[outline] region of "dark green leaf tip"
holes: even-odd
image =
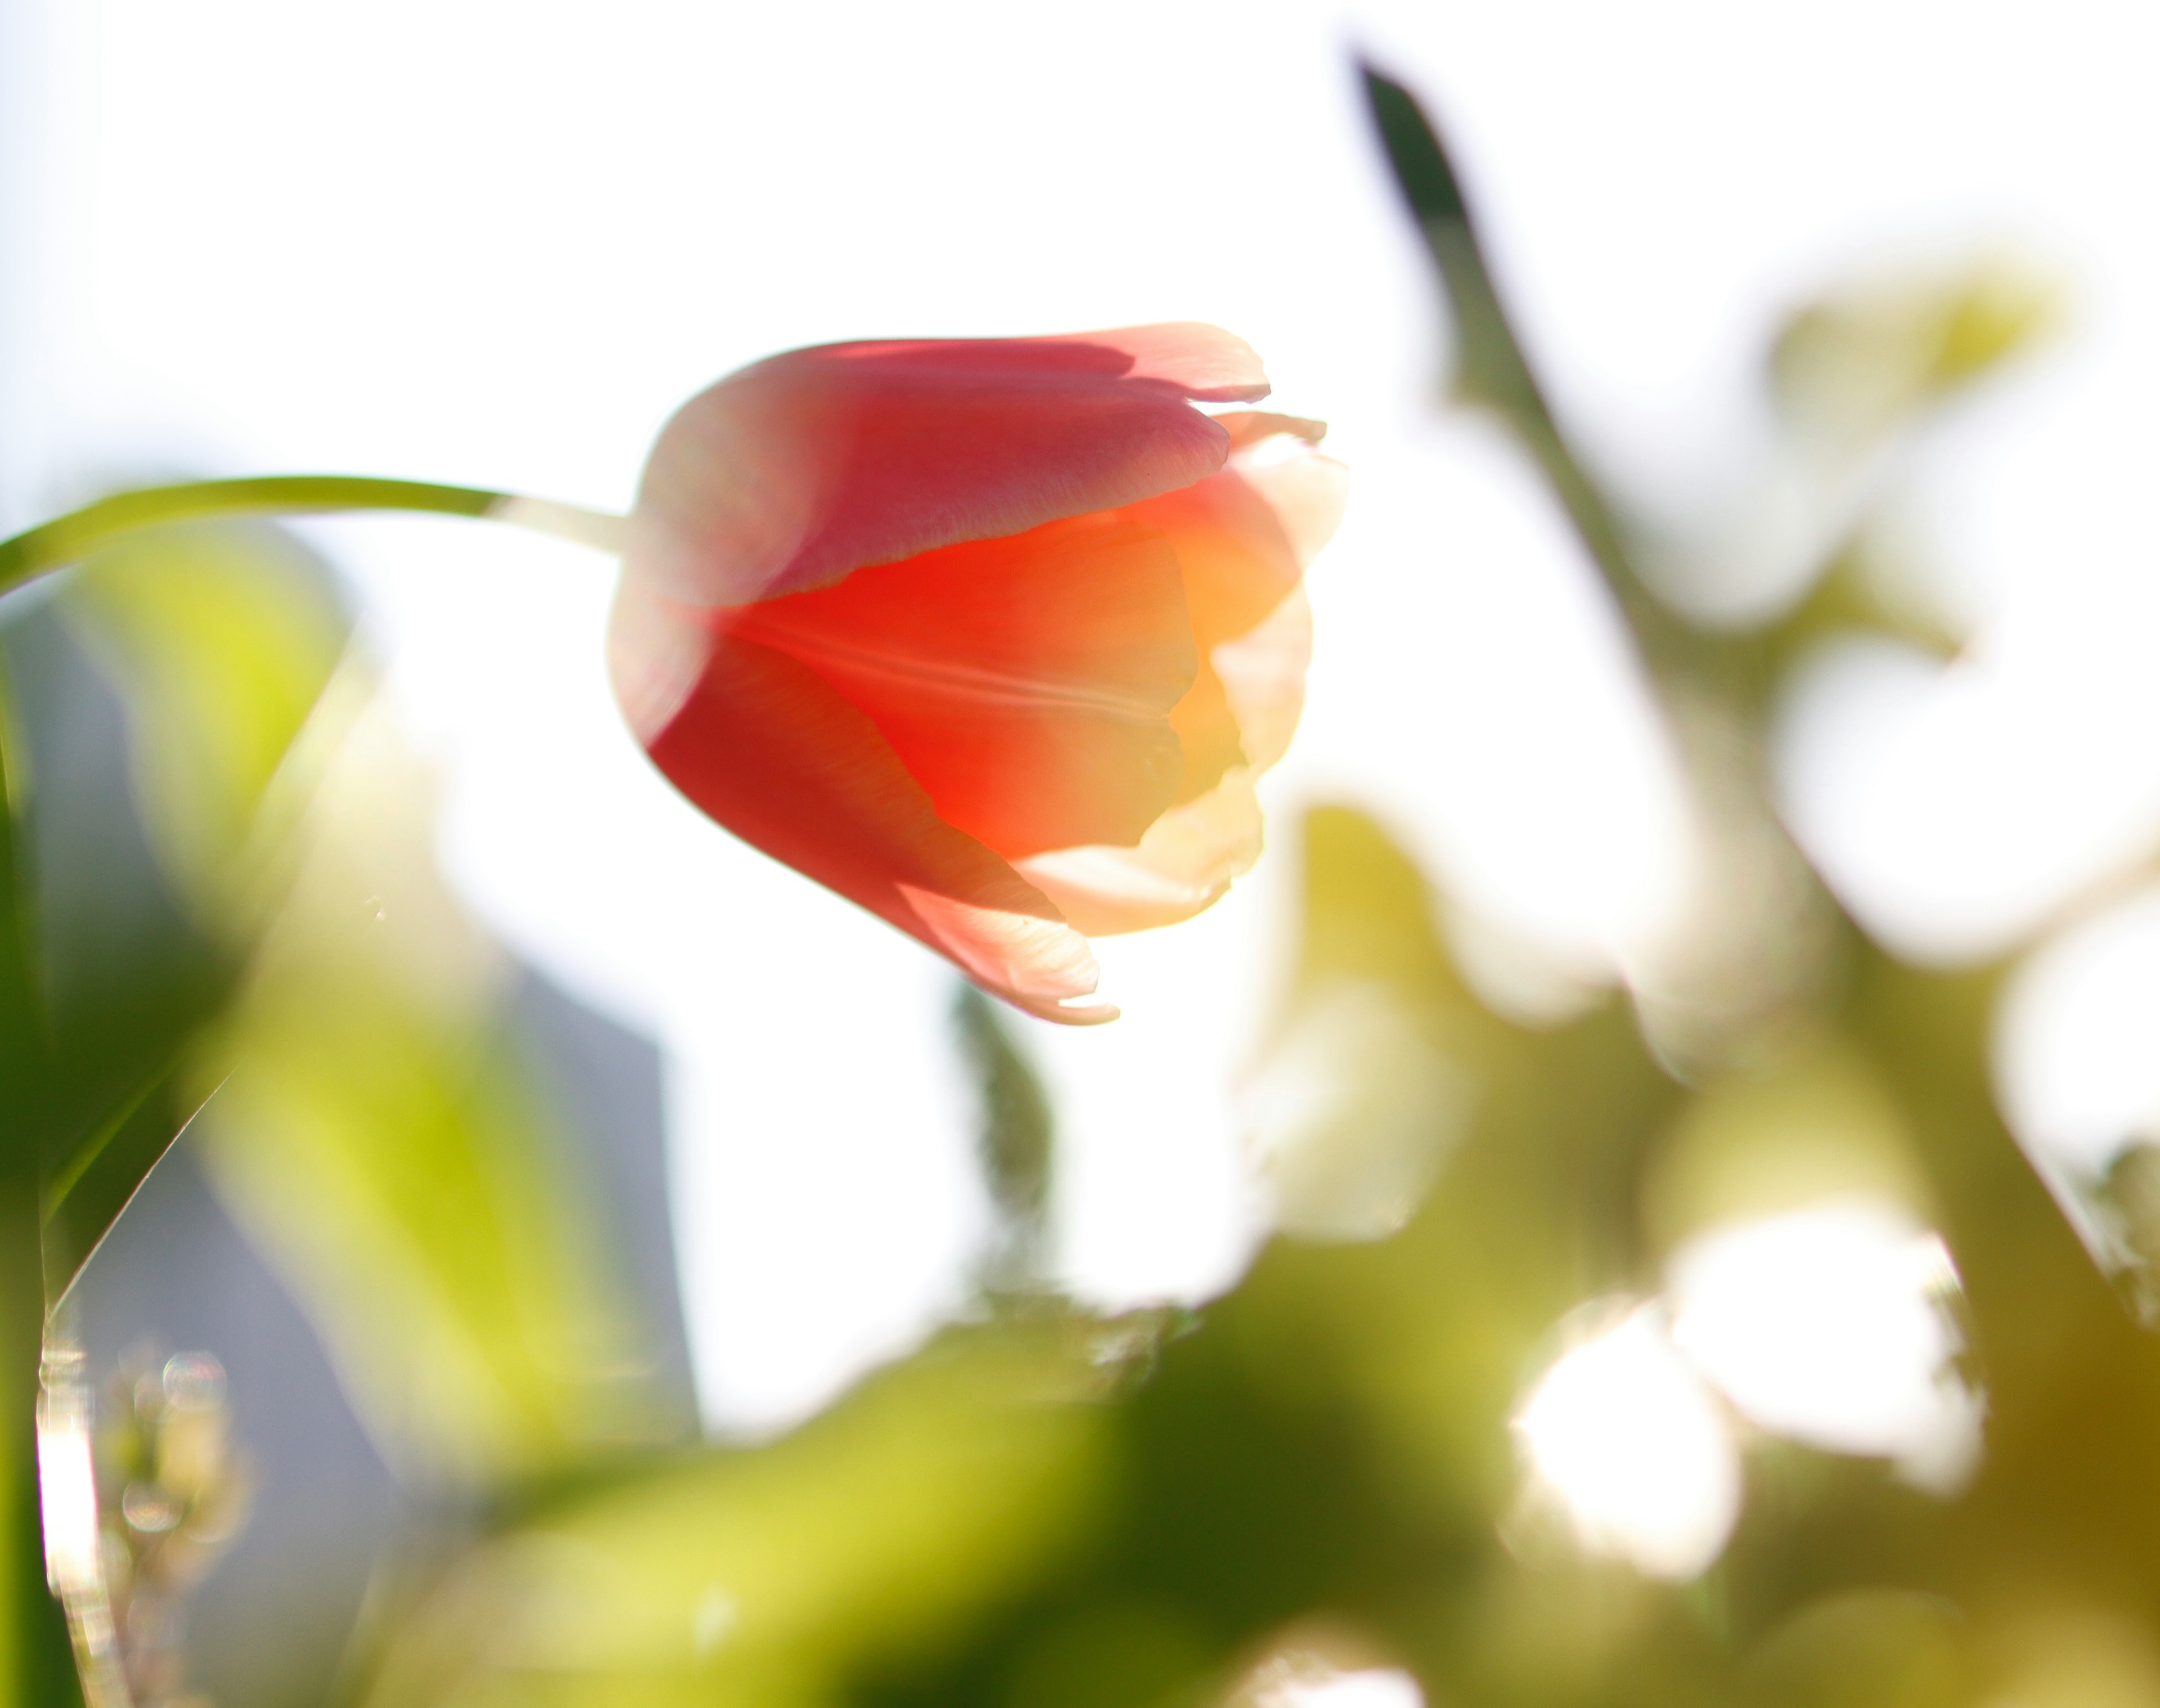
[[[1414,215],[1421,221],[1467,222],[1467,212],[1453,169],[1435,127],[1415,97],[1403,86],[1361,60],[1358,66],[1370,112],[1395,179]]]

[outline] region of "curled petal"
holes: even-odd
[[[1188,402],[1264,396],[1266,382],[1249,346],[1211,326],[1169,325],[1056,338],[856,343],[792,351],[740,371],[687,402],[662,429],[646,465],[630,526],[626,566],[674,598],[696,605],[729,605],[829,584],[864,566],[891,563],[952,544],[1018,533],[1060,518],[1128,505],[1197,482],[1221,467],[1230,449],[1230,433]]]
[[[963,901],[902,884],[899,888],[922,920],[925,936],[979,983],[1029,1014],[1067,1025],[1097,1025],[1118,1018],[1119,1010],[1112,1004],[1068,1005],[1067,999],[1076,993],[1093,993],[1098,977],[1096,964],[1077,927]]]
[[[1176,797],[1182,759],[1170,716],[1198,670],[1179,562],[1162,534],[1115,512],[1065,519],[1012,537],[970,543],[859,572],[833,587],[713,614],[726,631],[786,653],[814,671],[871,719],[946,820],[1010,859],[1078,843],[1135,843]]]
[[[1043,1017],[1085,1023],[1110,1017],[1099,1008],[1065,1010],[1062,1002],[1093,993],[1097,972],[1085,942],[1044,896],[990,849],[947,823],[869,719],[806,666],[771,649],[721,632],[706,635],[703,670],[670,720],[645,744],[655,764],[693,804],[746,842],[844,896],[939,951],[996,994]],[[640,661],[628,648],[637,631],[620,630],[614,667],[636,672]],[[643,630],[649,646],[657,623]]]
[[[1282,434],[1294,438],[1310,446],[1316,446],[1327,437],[1327,423],[1315,419],[1262,411],[1233,411],[1220,413],[1214,418],[1229,433],[1233,451]]]
[[[1301,714],[1311,651],[1312,627],[1310,604],[1301,584],[1293,588],[1271,613],[1244,633],[1214,645],[1185,698],[1174,708],[1171,721],[1182,746],[1183,769],[1176,801],[1186,803],[1207,793],[1230,770],[1242,766],[1256,776],[1275,766],[1286,751]]]
[[[1210,792],[1167,811],[1135,847],[1085,846],[1057,850],[1017,862],[1020,872],[1053,900],[1074,927],[1091,936],[1129,932],[1178,922],[1206,910],[1228,890],[1233,880],[1250,869],[1262,850],[1262,821],[1249,768],[1228,771]]]

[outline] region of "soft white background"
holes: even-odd
[[[2160,635],[2151,505],[2160,272],[2153,14],[2131,4],[1418,0],[1418,3],[755,4],[522,0],[0,0],[0,527],[19,527],[118,476],[331,470],[466,482],[622,507],[652,433],[676,402],[732,366],[783,345],[872,335],[1025,333],[1192,317],[1233,327],[1264,352],[1285,408],[1329,418],[1356,477],[1351,522],[1311,578],[1321,632],[1308,723],[1271,802],[1344,797],[1376,806],[1475,906],[1575,962],[1602,963],[1658,906],[1674,868],[1671,787],[1608,615],[1552,512],[1502,448],[1432,410],[1440,346],[1427,283],[1364,132],[1345,56],[1359,42],[1427,93],[1445,118],[1541,367],[1594,457],[1664,511],[1706,508],[1761,442],[1760,348],[1780,309],[1857,265],[2013,239],[2074,282],[2073,336],[1957,424],[1933,450],[1925,516],[1939,564],[1984,624],[1973,659],[1947,679],[1898,658],[1839,666],[1788,745],[1792,816],[1866,916],[1917,952],[1969,955],[2022,932],[2160,823]],[[704,823],[646,771],[607,705],[597,650],[610,566],[569,548],[445,521],[322,523],[312,529],[353,573],[408,722],[445,781],[444,858],[467,901],[522,952],[665,1047],[689,1316],[709,1416],[741,1424],[792,1416],[949,1304],[980,1223],[939,962]],[[1206,1292],[1234,1275],[1254,1232],[1238,1151],[1233,1086],[1267,1007],[1286,875],[1277,860],[1202,922],[1103,950],[1123,1022],[1093,1035],[1031,1034],[1062,1097],[1062,1262],[1077,1286],[1105,1300]]]

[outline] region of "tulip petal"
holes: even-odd
[[[1166,325],[1055,338],[857,343],[790,351],[738,371],[687,402],[662,430],[647,464],[630,527],[626,560],[631,570],[685,603],[734,605],[827,585],[866,565],[891,563],[954,543],[1015,534],[1060,518],[1128,505],[1192,484],[1220,469],[1230,449],[1229,433],[1186,401],[1249,399],[1265,394],[1266,382],[1249,347],[1212,326]]]
[[[1078,847],[1046,853],[1017,863],[1022,874],[1051,898],[1074,927],[1093,936],[1118,934],[1176,923],[1206,910],[1228,890],[1232,880],[1250,869],[1262,849],[1262,823],[1249,769],[1242,766],[1228,771],[1209,792],[1172,808],[1154,824],[1137,848]]]
[[[811,668],[869,717],[947,821],[1009,859],[1083,843],[1135,844],[1176,796],[1183,757],[1169,715],[1192,683],[1197,667],[1179,561],[1162,534],[1115,512],[1058,521],[1013,537],[971,543],[857,573],[836,586],[714,614],[725,631],[785,653]]]
[[[1266,396],[1270,388],[1259,358],[1247,342],[1222,329],[1204,323],[1176,322],[1059,336],[1041,341],[1053,343],[1076,343],[1119,350],[1132,359],[1131,378],[1162,382],[1176,387],[1188,397],[1204,402],[1253,402]],[[1293,418],[1274,417],[1267,418],[1288,422]]]
[[[1247,765],[1256,773],[1275,763],[1286,748],[1301,710],[1311,644],[1311,615],[1300,586],[1302,572],[1338,523],[1343,504],[1346,470],[1308,448],[1326,430],[1321,423],[1255,411],[1222,416],[1237,449],[1224,470],[1191,487],[1129,507],[1127,514],[1164,530],[1177,553],[1202,665],[1188,694],[1171,714],[1186,755],[1178,802],[1199,799],[1233,767]]]
[[[948,824],[871,723],[808,667],[782,654],[725,633],[710,636],[704,672],[664,729],[646,744],[653,762],[693,803],[742,839],[850,899],[946,955],[976,981],[1015,1005],[1048,1019],[1084,1024],[1113,1017],[1114,1010],[1060,1006],[1094,989],[1097,969],[1085,942],[1044,896],[989,849]]]
[[[1244,763],[1246,756],[1239,724],[1223,680],[1210,661],[1203,657],[1192,688],[1172,710],[1170,721],[1181,745],[1182,762],[1175,801],[1180,803],[1192,801],[1212,789],[1228,769]]]
[[[1281,455],[1287,442],[1280,438],[1249,451],[1242,447],[1233,454],[1229,468],[1265,501],[1300,571],[1307,568],[1338,529],[1347,505],[1348,472],[1346,465],[1327,456],[1294,450]]]
[[[1310,446],[1317,446],[1326,437],[1328,425],[1323,421],[1270,412],[1249,411],[1226,411],[1214,417],[1230,435],[1233,451],[1278,435],[1289,435]]]
[[[1256,446],[1240,449],[1223,470],[1192,485],[1129,507],[1128,513],[1170,536],[1184,572],[1195,635],[1203,652],[1248,631],[1280,605],[1340,521],[1347,472],[1336,461],[1300,448],[1279,430]],[[1289,454],[1270,458],[1266,452],[1275,446],[1290,446]]]
[[[1312,644],[1311,606],[1301,586],[1295,589],[1262,621],[1238,637],[1217,644],[1211,655],[1212,670],[1222,684],[1226,703],[1238,731],[1244,761],[1256,775],[1278,763],[1286,750],[1301,714]]]

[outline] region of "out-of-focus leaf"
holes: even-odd
[[[1938,652],[1951,650],[1970,620],[1945,579],[1934,573],[1898,502],[1898,485],[1919,433],[1941,409],[2044,340],[2063,320],[2061,289],[2028,265],[2010,256],[1981,256],[1959,267],[1883,274],[1844,286],[1793,312],[1779,327],[1767,361],[1777,429],[1685,531],[1659,541],[1650,563],[1662,589],[1692,615],[1726,631],[1771,626],[1770,650],[1780,665],[1800,641],[1835,627],[1889,628]]]
[[[60,1300],[150,1171],[197,1113],[202,1099],[193,1090],[201,1079],[200,1064],[180,1058],[156,1071],[137,1098],[114,1108],[103,1124],[69,1150],[62,1165],[49,1173],[41,1197],[44,1275],[48,1298]]]
[[[1794,665],[1824,645],[1858,635],[1888,636],[1944,662],[1956,655],[1965,640],[1957,624],[1898,584],[1897,568],[1881,555],[1883,547],[1866,525],[1828,562],[1804,598],[1762,634],[1763,658],[1758,677],[1759,689],[1767,696],[1788,680]]]
[[[512,1703],[620,1708],[732,1702],[790,1708],[854,1701],[863,1676],[937,1654],[961,1629],[1087,1539],[1108,1472],[1101,1371],[1088,1355],[1083,1324],[1039,1323],[949,1334],[916,1358],[871,1380],[831,1411],[771,1447],[698,1455],[557,1503],[460,1562],[436,1586],[390,1647],[366,1700],[372,1708]]]
[[[64,1708],[81,1700],[65,1613],[46,1585],[34,1422],[46,1297],[39,1262],[38,1171],[51,1107],[50,1033],[36,967],[31,874],[26,869],[20,808],[24,800],[22,738],[6,671],[0,668],[0,1703],[9,1708],[49,1703]]]
[[[0,672],[0,1157],[34,1156],[38,1140],[34,1124],[41,1103],[44,1022],[33,958],[34,922],[29,873],[24,870],[17,807],[24,788],[20,737],[5,675]]]
[[[1584,469],[1553,414],[1497,289],[1455,167],[1434,122],[1408,89],[1367,64],[1359,67],[1368,109],[1394,181],[1426,247],[1446,298],[1454,350],[1453,396],[1458,403],[1495,416],[1536,463],[1623,610],[1638,642],[1654,661],[1699,660],[1700,649],[1690,633],[1650,596],[1642,583],[1609,501]]]
[[[342,655],[348,623],[318,564],[289,535],[272,527],[224,524],[171,527],[122,539],[78,569],[66,594],[86,639],[132,712],[134,780],[153,845],[177,878],[184,897],[220,921],[262,878],[266,840],[290,827],[298,799],[275,800],[272,787]],[[261,823],[265,806],[283,807],[273,825]]]
[[[1869,1197],[1898,1204],[1923,1217],[1933,1207],[1902,1117],[1869,1064],[1847,1045],[1808,1039],[1768,1068],[1732,1073],[1698,1093],[1661,1141],[1642,1192],[1646,1230],[1661,1249],[1719,1223],[1773,1215],[1836,1197]]]
[[[1493,286],[1454,167],[1430,118],[1407,89],[1367,65],[1360,70],[1369,112],[1399,192],[1426,241],[1449,303],[1455,341],[1454,394],[1464,404],[1493,409],[1520,429],[1550,430],[1549,414]]]
[[[501,956],[463,915],[434,872],[426,777],[402,752],[387,714],[368,714],[349,735],[312,802],[294,886],[207,1062],[225,1082],[199,1124],[203,1153],[222,1196],[293,1285],[323,1334],[362,1416],[392,1461],[417,1480],[489,1486],[557,1469],[579,1453],[649,1437],[653,1428],[632,1318],[588,1207],[567,1169],[563,1143],[504,1025]]]
[[[40,868],[34,893],[54,1039],[43,1196],[48,1285],[58,1295],[195,1107],[178,1067],[191,1039],[230,994],[252,933],[275,899],[268,876],[279,838],[268,802],[305,790],[291,755],[340,654],[345,626],[323,566],[288,537],[267,527],[200,527],[146,533],[107,550],[71,576],[56,600],[19,620],[12,645],[28,669],[34,817]]]
[[[1879,1588],[1826,1596],[1799,1612],[1756,1646],[1742,1669],[1747,1700],[1766,1708],[1846,1708],[1853,1704],[1882,1704],[1886,1708],[1950,1708],[1972,1700],[1970,1630],[1954,1607],[1940,1597]]]
[[[1323,1239],[1383,1238],[1406,1223],[1447,1151],[1466,1126],[1477,1093],[1477,1076],[1465,1062],[1503,1030],[1477,1010],[1454,978],[1436,936],[1425,880],[1367,819],[1346,809],[1316,808],[1304,819],[1304,939],[1290,998],[1248,1087],[1245,1104],[1259,1168],[1272,1188],[1274,1221],[1285,1233]]]
[[[1778,402],[1801,428],[1861,449],[2033,347],[2063,323],[2063,292],[2055,283],[2017,257],[1989,253],[1948,270],[1896,273],[1853,283],[1804,306],[1789,317],[1773,345],[1769,365]]]

